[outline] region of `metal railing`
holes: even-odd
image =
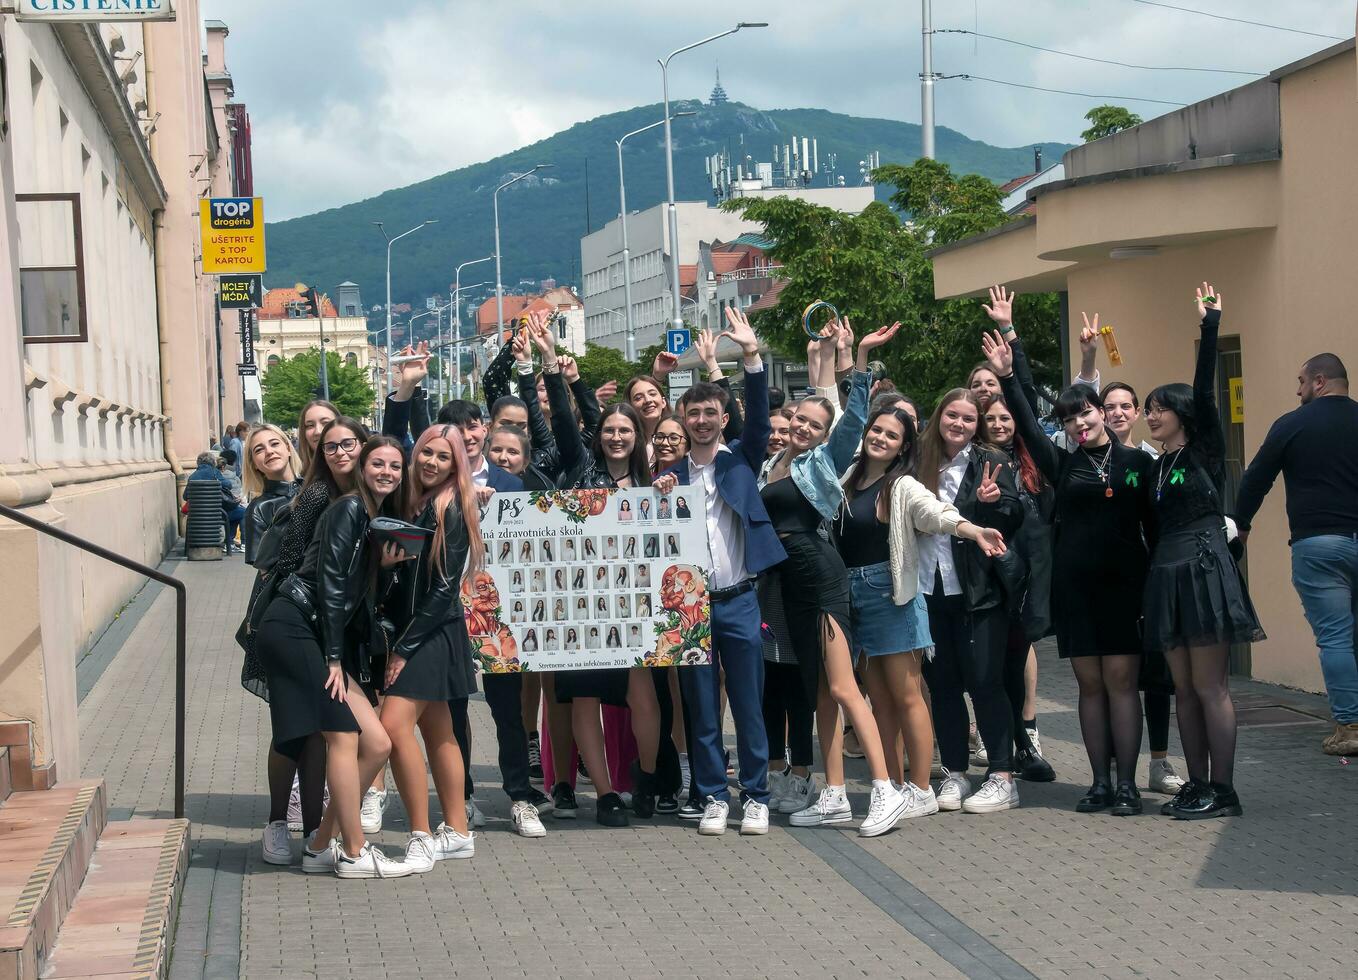
[[[185,765],[186,635],[187,590],[183,582],[158,570],[134,561],[8,506],[0,505],[0,516],[10,520],[170,587],[176,591],[175,702],[175,767],[174,774],[175,796],[175,818],[183,818],[185,810]]]

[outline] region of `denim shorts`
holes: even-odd
[[[923,596],[918,594],[906,605],[897,605],[892,598],[892,577],[889,562],[874,565],[848,568],[855,659],[861,655],[874,656],[923,650],[928,658],[932,653],[933,643]]]

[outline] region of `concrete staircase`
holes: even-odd
[[[67,780],[43,789],[24,788],[35,785],[27,723],[4,722],[0,724],[0,980],[36,980],[40,977],[164,977],[168,968],[177,906],[188,862],[188,822],[184,820],[136,820],[107,823],[107,800],[102,780]]]

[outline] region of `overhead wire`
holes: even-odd
[[[1291,33],[1339,41],[1348,40],[1345,37],[1310,31],[1220,14],[1209,11],[1162,2],[1158,0],[1132,0],[1132,2],[1174,10],[1219,20],[1237,23]]]
[[[1049,48],[1009,38],[963,29],[935,29],[934,34],[962,34],[997,41],[1035,50],[1080,60],[1134,69],[1160,71],[1182,71],[1246,75],[1262,77],[1268,73],[1262,72],[1213,68],[1178,66],[1153,66],[1128,63]]]
[[[953,79],[978,80],[1023,89],[1095,99],[1123,102],[1139,102],[1184,107],[1186,103],[1159,99],[1114,95],[1103,95],[1037,86],[967,73],[957,74],[936,74],[935,78],[941,80]]]

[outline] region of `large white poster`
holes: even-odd
[[[485,568],[463,580],[462,598],[473,649],[483,673],[705,664],[711,657],[710,607],[707,584],[710,556],[702,502],[683,486],[666,494],[650,489],[597,489],[496,493],[483,510],[481,528],[486,550]]]

